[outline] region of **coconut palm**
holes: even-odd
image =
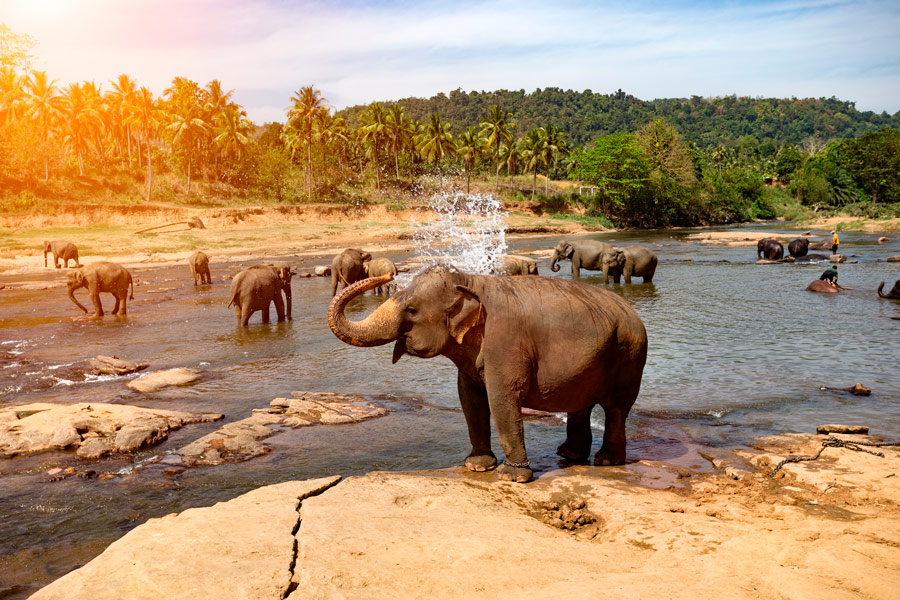
[[[463,160],[466,169],[467,183],[466,194],[470,193],[470,180],[476,159],[481,156],[486,146],[486,139],[480,135],[475,127],[471,126],[459,136],[459,145],[457,149],[457,153]]]
[[[499,190],[499,177],[501,165],[500,154],[500,148],[504,143],[510,145],[513,140],[513,130],[516,124],[510,121],[512,113],[503,109],[500,105],[492,105],[489,110],[487,117],[483,118],[480,123],[482,129],[480,134],[487,138],[487,142],[488,146],[494,149],[494,154],[496,158],[496,179],[495,190]]]
[[[32,121],[37,126],[45,168],[45,182],[49,180],[49,157],[51,124],[62,111],[62,99],[58,94],[58,90],[55,84],[57,80],[50,80],[44,71],[32,71],[24,82],[27,93],[23,100],[25,107],[24,116]]]
[[[234,159],[239,160],[243,157],[246,146],[249,142],[252,124],[247,118],[246,112],[239,105],[231,103],[224,106],[215,116],[215,126],[213,143],[226,159]]]
[[[89,143],[98,126],[99,114],[95,105],[94,90],[90,85],[71,83],[66,88],[62,94],[61,105],[61,124],[64,135],[63,141],[75,155],[79,168],[79,175],[84,176],[84,157],[89,149]]]
[[[219,80],[215,79],[208,83],[206,88],[201,91],[202,117],[209,127],[209,134],[204,136],[205,144],[208,153],[210,144],[216,146],[214,139],[217,135],[218,121],[225,109],[229,106],[234,105],[231,101],[231,96],[235,90],[224,91]],[[219,151],[213,153],[214,163],[214,172],[218,174],[219,168]],[[238,111],[243,110],[238,107]]]
[[[369,109],[360,114],[359,142],[367,149],[374,160],[376,179],[376,189],[380,189],[380,167],[378,157],[379,146],[383,142],[387,135],[388,129],[388,114],[378,102],[373,102],[369,107]]]
[[[508,176],[512,176],[516,173],[522,158],[519,140],[514,140],[507,144],[505,143],[501,146],[499,155],[501,163],[506,166]]]
[[[127,149],[129,166],[132,164],[132,150],[131,146],[132,138],[131,126],[128,122],[128,117],[130,113],[136,92],[136,82],[125,74],[120,74],[116,80],[111,81],[112,89],[107,94],[115,111],[118,113],[119,123],[122,127]]]
[[[134,96],[133,112],[128,118],[129,124],[135,127],[147,148],[147,201],[151,199],[152,180],[151,144],[157,138],[160,125],[163,115],[158,102],[147,88],[142,86]]]
[[[398,104],[394,104],[388,110],[388,125],[387,132],[390,148],[394,158],[396,179],[400,179],[399,168],[399,155],[402,150],[413,146],[413,139],[416,132],[416,128],[413,120],[406,117],[402,106]]]
[[[201,92],[198,83],[183,78],[177,77],[165,93],[169,96],[168,109],[170,121],[166,129],[172,136],[172,146],[181,149],[185,154],[187,162],[187,186],[186,195],[190,196],[192,173],[192,167],[194,151],[198,141],[210,128],[202,117],[203,107],[200,102]]]
[[[293,106],[288,109],[288,121],[303,132],[307,142],[307,198],[312,199],[312,147],[314,122],[321,120],[324,114],[328,112],[327,100],[322,97],[320,91],[311,86],[302,86],[292,97]]]
[[[549,194],[550,166],[555,170],[560,156],[566,154],[567,148],[564,130],[551,124],[545,124],[543,127],[546,141],[546,145],[545,152],[546,152],[547,178],[545,184],[545,194]]]
[[[547,162],[548,153],[546,135],[543,128],[537,128],[528,132],[522,141],[523,156],[525,160],[525,169],[533,172],[532,200],[533,202],[536,190],[536,176],[539,167]]]
[[[445,156],[455,156],[456,148],[450,128],[450,124],[441,122],[439,113],[431,113],[428,121],[416,137],[416,147],[424,159],[436,163]]]

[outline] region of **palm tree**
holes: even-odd
[[[456,146],[454,142],[449,123],[442,123],[439,114],[435,112],[431,114],[429,120],[424,126],[422,130],[416,138],[416,145],[418,150],[425,160],[431,160],[436,164],[439,160],[445,156],[454,156],[456,153]]]
[[[488,146],[494,148],[494,154],[496,158],[496,179],[495,190],[499,191],[499,175],[501,166],[500,155],[500,148],[504,143],[508,145],[512,143],[513,137],[513,130],[515,123],[511,122],[512,113],[503,109],[500,105],[492,105],[489,110],[487,117],[482,119],[480,123],[482,128],[481,135],[486,136]]]
[[[149,201],[151,197],[152,183],[151,144],[157,136],[162,116],[158,101],[153,98],[152,94],[147,88],[142,86],[134,96],[134,111],[129,118],[129,124],[136,126],[142,137],[147,149],[147,193],[146,200]]]
[[[339,175],[343,177],[343,159],[347,149],[347,145],[350,140],[350,133],[343,117],[333,116],[327,114],[323,120],[323,127],[320,137],[325,148],[325,152],[329,152],[329,148],[333,146],[333,153],[338,159]]]
[[[246,111],[236,104],[231,103],[224,106],[222,110],[216,114],[215,119],[216,128],[213,142],[226,159],[235,159],[240,160],[243,156],[247,144],[250,140],[249,136],[252,129],[252,124],[246,117]]]
[[[0,124],[13,120],[18,116],[25,96],[25,79],[17,74],[13,68],[0,68]]]
[[[536,178],[538,167],[545,163],[548,155],[546,135],[543,128],[537,128],[528,132],[522,141],[523,153],[526,163],[526,171],[530,169],[533,171],[532,202],[534,199],[536,188]]]
[[[413,142],[413,138],[416,130],[411,120],[404,115],[404,110],[402,106],[398,104],[393,104],[388,111],[388,128],[387,132],[390,142],[390,147],[394,157],[396,178],[400,179],[399,170],[399,154],[402,149],[412,146]]]
[[[203,113],[202,117],[209,127],[210,135],[204,136],[207,153],[211,142],[215,146],[214,138],[215,136],[214,129],[217,127],[218,121],[226,108],[232,105],[231,99],[234,89],[224,92],[220,80],[214,79],[208,83],[206,88],[201,93],[202,97]],[[213,152],[214,156],[214,171],[218,176],[219,166],[219,152]]]
[[[547,178],[545,184],[545,194],[549,195],[550,165],[555,171],[560,154],[564,155],[567,149],[564,130],[551,124],[544,124],[543,129],[545,134],[546,144],[546,164],[548,169]]]
[[[327,100],[322,97],[320,91],[311,86],[303,86],[292,97],[293,106],[288,109],[288,123],[301,123],[307,142],[307,198],[311,200],[312,196],[312,152],[313,126],[316,121],[320,121],[323,115],[328,112]]]
[[[504,144],[501,146],[499,155],[501,163],[506,165],[508,176],[513,176],[516,172],[521,161],[522,157],[519,141],[515,140],[508,144]]]
[[[49,139],[51,131],[50,123],[60,114],[62,107],[62,100],[58,95],[58,90],[55,84],[57,80],[50,80],[44,71],[32,71],[24,82],[28,93],[24,100],[25,107],[24,115],[35,123],[38,128],[42,154],[44,158],[45,172],[45,182],[49,181]]]
[[[462,157],[466,169],[467,181],[467,186],[466,193],[470,194],[470,180],[476,159],[483,153],[485,146],[485,138],[479,135],[475,127],[471,126],[459,136],[459,145],[457,149],[457,154]]]
[[[131,126],[128,122],[128,117],[130,113],[136,92],[136,82],[125,74],[120,74],[116,80],[111,81],[112,89],[108,94],[110,98],[114,100],[113,105],[118,112],[119,122],[123,126],[128,155],[129,167],[132,163],[132,156],[131,143],[132,139]]]
[[[180,147],[185,153],[187,160],[187,196],[190,196],[192,173],[193,151],[198,139],[208,131],[209,127],[202,117],[202,107],[200,102],[201,92],[198,83],[177,76],[170,87],[164,93],[169,96],[168,110],[171,121],[165,129],[171,133],[173,147]]]
[[[94,104],[93,88],[86,84],[70,83],[63,93],[61,104],[61,118],[64,134],[63,142],[75,153],[79,168],[79,175],[84,176],[84,156],[88,149],[89,140],[97,128],[99,114]]]
[[[361,127],[359,129],[359,141],[365,146],[369,148],[374,159],[375,164],[376,182],[376,189],[380,189],[380,167],[378,159],[378,154],[379,146],[383,138],[387,135],[388,127],[388,122],[387,111],[377,102],[373,102],[370,106],[368,110],[360,114]]]

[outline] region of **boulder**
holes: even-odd
[[[900,255],[893,255],[895,256],[891,256],[886,259],[885,258],[886,262],[900,262]]]
[[[820,386],[820,390],[828,391],[846,392],[858,396],[869,396],[871,393],[871,389],[857,382],[854,386],[847,388],[837,388],[822,386]]]
[[[322,265],[314,267],[314,274],[317,276],[322,277],[331,276],[331,268],[328,266],[320,266]]]
[[[817,434],[830,434],[834,433],[847,434],[868,434],[869,430],[869,426],[855,426],[835,424],[827,424],[823,425],[817,426]]]
[[[91,374],[98,375],[110,374],[115,375],[124,375],[140,371],[148,367],[148,363],[126,361],[114,356],[105,356],[101,355],[89,360],[89,365],[91,368]]]
[[[76,447],[78,455],[85,458],[98,458],[110,453],[131,452],[139,448],[157,443],[167,438],[169,432],[188,424],[214,421],[222,418],[222,414],[197,414],[124,405],[82,403],[71,405],[37,403],[0,409],[0,456],[10,456]]]
[[[879,243],[885,243],[889,241],[890,241],[889,238],[882,236],[883,237],[879,237],[877,241]]]
[[[829,256],[829,261],[832,263],[843,263],[847,260],[845,255],[836,254]]]
[[[177,385],[183,385],[194,382],[202,377],[202,373],[200,370],[187,368],[176,368],[149,373],[127,383],[127,387],[139,392],[146,393],[156,392],[165,387]]]

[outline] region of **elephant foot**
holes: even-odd
[[[625,444],[613,444],[607,443],[602,446],[595,456],[593,462],[595,466],[611,466],[624,464],[626,457]]]
[[[531,481],[533,477],[533,472],[528,465],[527,461],[524,463],[515,463],[522,466],[514,466],[506,462],[500,465],[497,470],[499,479],[505,481],[510,481],[518,483],[525,483]]]
[[[583,450],[578,450],[573,448],[574,444],[572,444],[567,440],[556,449],[557,455],[569,461],[574,462],[583,463],[587,462],[590,452],[590,446]]]
[[[468,470],[478,472],[482,472],[494,469],[497,465],[497,459],[492,453],[484,455],[471,455],[466,458],[465,464]]]

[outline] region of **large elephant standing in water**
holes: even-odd
[[[261,311],[263,323],[270,323],[269,305],[274,302],[278,321],[292,320],[291,312],[292,308],[291,280],[295,271],[286,263],[277,263],[273,265],[255,265],[247,268],[240,272],[233,278],[231,286],[231,300],[227,307],[234,306],[238,325],[244,327],[248,326],[249,320],[254,312]],[[286,298],[282,300],[282,292]]]
[[[583,240],[573,241],[561,240],[555,248],[551,260],[550,268],[553,272],[557,272],[561,269],[557,262],[566,258],[572,261],[572,278],[576,280],[580,279],[580,269],[603,271],[603,253],[611,248],[610,244],[593,240]]]
[[[444,355],[458,367],[458,391],[472,446],[465,463],[469,470],[482,471],[494,468],[498,462],[491,448],[490,422],[492,417],[507,460],[498,470],[501,479],[526,483],[533,475],[526,453],[521,409],[525,407],[544,411],[568,413],[566,440],[556,452],[569,460],[585,461],[591,452],[591,410],[599,403],[606,415],[603,442],[593,461],[598,465],[621,465],[626,459],[625,421],[638,394],[647,352],[647,335],[642,321],[628,303],[612,292],[565,280],[540,277],[498,277],[468,274],[440,266],[425,270],[362,322],[350,322],[343,311],[351,299],[390,280],[389,276],[365,280],[344,289],[329,305],[328,322],[337,337],[348,344],[365,347],[394,343],[393,362],[405,354],[425,358]]]
[[[615,283],[620,283],[620,278],[624,275],[625,284],[631,284],[631,276],[642,277],[644,284],[652,281],[658,261],[657,255],[651,249],[641,246],[634,245],[621,248],[613,247],[602,253],[604,280],[608,284],[610,273]]]
[[[781,243],[774,239],[768,238],[759,240],[757,247],[758,258],[764,258],[768,260],[780,260],[783,258],[784,248]]]
[[[112,293],[116,299],[112,314],[127,314],[127,300],[133,298],[133,280],[129,271],[116,263],[101,261],[83,266],[76,270],[66,273],[68,298],[87,314],[87,308],[77,301],[74,293],[77,289],[87,288],[95,311],[94,317],[100,317],[104,315],[99,295],[101,293]],[[131,293],[129,298],[129,286]]]
[[[809,250],[809,240],[804,238],[798,238],[791,241],[788,246],[789,255],[796,258],[802,257],[807,255]]]
[[[896,280],[894,284],[892,289],[886,294],[882,293],[883,287],[884,289],[885,282],[881,282],[878,287],[877,290],[879,297],[891,299],[900,299],[900,280]]]
[[[43,248],[45,268],[47,265],[47,254],[52,252],[55,268],[60,268],[59,260],[62,259],[64,268],[68,268],[68,261],[73,259],[76,268],[80,267],[78,252],[77,247],[73,243],[66,241],[43,241]]]
[[[371,254],[359,249],[349,248],[334,257],[331,268],[332,298],[336,295],[339,282],[344,289],[349,285],[366,278],[366,273],[363,264],[371,260]]]

